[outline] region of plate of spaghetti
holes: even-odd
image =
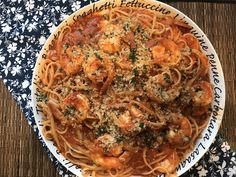
[[[152,176],[165,175],[174,176],[181,175],[195,164],[205,153],[215,138],[223,116],[225,97],[224,77],[218,57],[212,45],[200,28],[184,14],[166,4],[153,0],[137,1],[120,0],[112,2],[103,0],[89,5],[75,12],[60,24],[55,31],[47,40],[40,53],[35,66],[32,82],[32,101],[34,116],[40,133],[48,148],[61,164],[77,176],[90,176],[97,177],[114,176],[118,177],[133,176]]]

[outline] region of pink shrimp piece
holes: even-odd
[[[189,142],[190,138],[192,135],[192,129],[190,121],[189,122],[188,118],[178,115],[174,115],[172,124],[174,128],[169,130],[168,134],[167,135],[169,142],[174,145],[183,145],[185,143]]]
[[[180,60],[181,53],[176,43],[170,39],[164,38],[160,40],[158,45],[154,46],[152,49],[152,55],[155,63],[163,65],[177,65]]]
[[[67,52],[61,56],[59,62],[61,66],[68,75],[72,75],[78,73],[81,68],[82,64],[84,60],[84,55],[81,50],[80,47],[76,46],[72,46],[72,47],[67,48],[65,52]]]
[[[191,91],[193,103],[197,106],[206,106],[210,104],[212,102],[213,98],[213,94],[212,87],[210,83],[205,81],[202,81],[195,83],[192,88],[192,93]]]
[[[175,87],[175,88],[170,87],[173,83],[170,76],[166,73],[162,74],[159,74],[155,76],[149,78],[149,79],[147,82],[145,89],[147,92],[149,98],[159,103],[168,102],[172,101],[180,94],[179,87]]]
[[[190,33],[187,33],[182,36],[182,37],[186,42],[189,47],[193,49],[200,50],[200,46],[198,40],[194,35]]]
[[[73,93],[69,95],[64,99],[64,103],[67,105],[69,105],[74,106],[79,112],[80,110],[81,115],[80,117],[80,121],[84,121],[82,120],[86,119],[89,109],[90,109],[89,102],[86,96],[78,92],[74,92],[76,93]]]

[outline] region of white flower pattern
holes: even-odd
[[[204,168],[202,168],[200,169],[202,170],[198,171],[198,175],[202,177],[208,176],[207,175],[208,171]]]
[[[74,176],[69,172],[59,163],[49,151],[43,142],[42,138],[39,134],[32,112],[30,97],[32,71],[37,57],[40,50],[50,33],[54,31],[57,25],[69,15],[83,6],[95,1],[96,0],[49,0],[45,1],[37,0],[5,0],[0,2],[0,77],[20,106],[33,129],[47,151],[50,159],[53,161],[60,175],[64,177],[70,177]],[[198,163],[181,177],[193,177],[198,176],[202,177],[215,176],[232,177],[236,176],[236,153],[232,151],[227,143],[217,136],[215,141],[211,146],[209,150]]]
[[[227,175],[230,177],[236,176],[236,166],[233,167],[228,169]]]

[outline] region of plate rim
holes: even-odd
[[[37,116],[38,116],[36,108],[37,104],[36,98],[35,94],[37,86],[34,83],[36,75],[37,77],[38,68],[40,61],[43,59],[42,56],[45,52],[49,45],[52,41],[54,37],[54,35],[60,31],[62,27],[66,25],[68,21],[72,19],[76,14],[81,13],[88,8],[93,6],[95,4],[101,4],[104,2],[110,1],[108,0],[99,0],[101,1],[94,2],[82,7],[76,11],[71,14],[66,18],[62,21],[60,23],[55,29],[48,37],[45,43],[41,48],[39,55],[37,57],[35,65],[33,69],[32,79],[31,86],[32,84],[31,93],[31,103],[33,110],[33,114],[36,125],[39,131],[39,135],[40,135],[47,148],[50,152],[60,164],[64,166],[67,170],[71,171],[74,175],[76,173],[64,164],[66,160],[63,161],[58,158],[58,154],[56,152],[52,151],[50,147],[49,146],[50,141],[46,140],[42,133],[42,129],[40,129],[40,128]],[[217,53],[211,42],[207,36],[197,24],[189,17],[184,13],[174,7],[173,7],[168,4],[159,1],[151,0],[145,0],[142,2],[149,2],[155,4],[161,4],[161,6],[166,7],[172,11],[172,12],[177,13],[184,17],[190,24],[197,31],[202,35],[204,35],[204,39],[206,40],[207,46],[209,46],[210,51],[215,55],[215,59],[217,63],[217,71],[219,71],[221,75],[220,76],[219,80],[221,81],[223,87],[222,88],[222,92],[221,105],[223,109],[222,111],[222,115],[218,116],[219,118],[217,126],[214,130],[210,139],[210,143],[208,143],[206,147],[197,157],[194,162],[190,164],[187,168],[181,168],[180,173],[179,171],[177,172],[179,176],[187,171],[199,161],[204,155],[208,150],[210,146],[213,142],[215,138],[219,131],[220,126],[223,119],[223,117],[225,106],[225,81],[222,66]],[[80,172],[75,175],[80,175],[82,169],[78,168]],[[61,153],[59,156],[65,159],[66,159]],[[201,134],[203,134],[206,130],[206,128],[205,127]],[[119,0],[115,3],[118,3],[122,0]],[[212,116],[212,114],[209,119],[209,121]],[[207,128],[209,124],[209,122],[208,121]],[[56,145],[54,147],[57,149]],[[212,81],[211,79],[211,83],[212,85]],[[191,153],[193,150],[192,148]]]

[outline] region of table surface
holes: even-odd
[[[226,139],[233,149],[236,149],[236,46],[236,4],[220,3],[187,2],[171,2],[169,4],[175,7],[189,16],[192,20],[196,22],[209,38],[216,50],[220,59],[223,69],[225,77],[226,89],[226,106],[223,121],[219,133]],[[1,81],[0,82],[0,177],[59,177],[54,166],[47,155],[27,121],[14,100]]]

